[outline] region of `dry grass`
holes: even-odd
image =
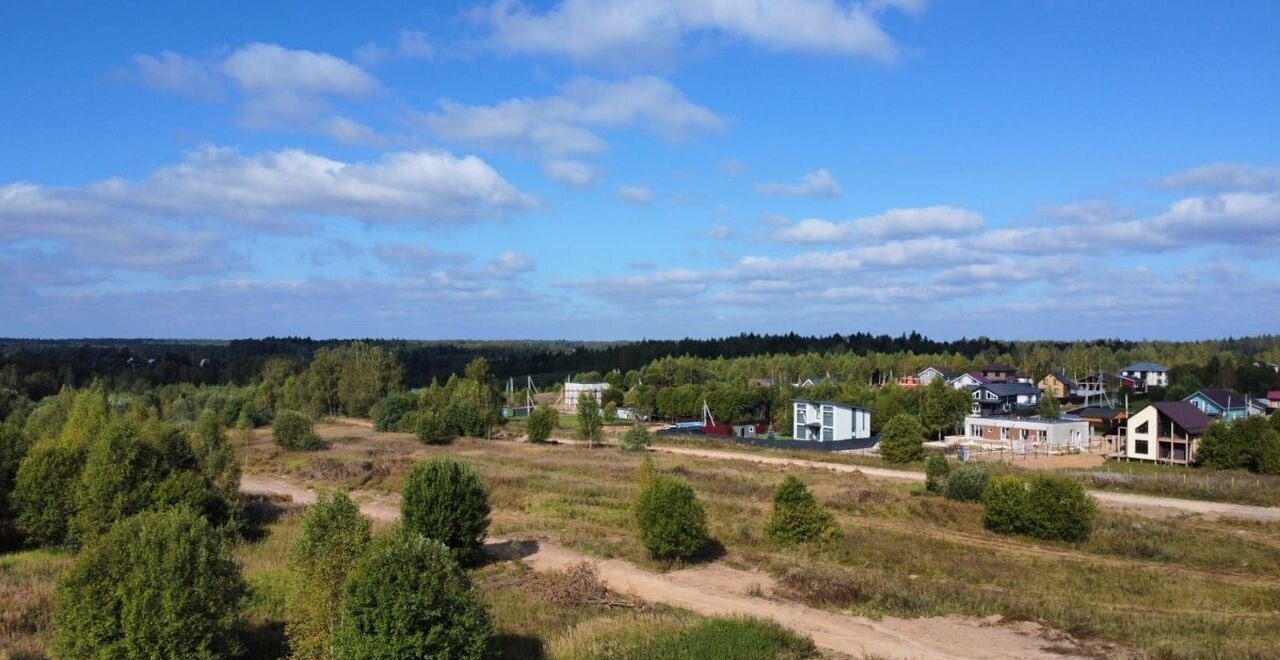
[[[51,633],[50,622],[53,607],[54,587],[58,575],[70,565],[71,559],[66,553],[34,550],[0,556],[0,658],[43,658],[50,642]]]

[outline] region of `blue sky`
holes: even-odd
[[[1273,3],[891,0],[566,1],[546,3],[502,1],[476,4],[192,3],[8,3],[0,12],[0,280],[0,336],[222,337],[270,335],[592,339],[726,335],[742,332],[922,332],[938,338],[1198,338],[1275,332],[1280,304],[1280,84],[1280,5]]]

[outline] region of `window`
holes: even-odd
[[[1020,433],[1022,441],[1023,440],[1027,440],[1028,438],[1028,430],[1026,429],[1020,429]]]
[[[798,440],[808,440],[807,429],[804,425],[797,425],[793,437]]]
[[[796,407],[795,421],[797,425],[803,425],[806,421],[806,417],[807,407],[802,405]]]
[[[1135,454],[1145,455],[1149,453],[1149,445],[1148,441],[1144,440],[1136,440],[1134,444],[1135,450]]]
[[[1137,426],[1134,432],[1141,434],[1145,434],[1149,432],[1149,422],[1144,422]]]
[[[822,440],[828,442],[832,441],[834,439],[833,434],[833,429],[830,427],[824,427],[822,430]]]
[[[821,410],[822,412],[822,425],[828,427],[832,427],[834,423],[834,409],[830,406],[823,406]]]

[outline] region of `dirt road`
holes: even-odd
[[[649,601],[685,608],[707,616],[742,615],[773,620],[813,640],[819,647],[856,657],[865,656],[930,660],[1029,658],[1056,659],[1090,657],[1070,637],[1029,622],[1001,624],[963,617],[937,617],[924,619],[870,618],[838,614],[788,601],[776,600],[751,593],[771,593],[774,579],[764,574],[715,565],[657,574],[620,559],[599,560],[548,542],[511,542],[492,539],[488,548],[496,557],[517,556],[537,571],[560,570],[578,562],[591,561],[599,567],[600,576],[610,589]],[[300,504],[314,503],[317,493],[280,479],[245,474],[240,483],[243,493],[285,496]],[[380,522],[391,522],[399,517],[398,505],[390,499],[352,493],[366,515]]]
[[[1210,518],[1224,517],[1269,522],[1280,522],[1280,508],[1164,497],[1096,490],[1089,490],[1090,494],[1102,505],[1152,516],[1171,516],[1183,514],[1198,514]],[[683,447],[653,446],[653,451],[698,457],[755,462],[765,464],[795,466],[844,472],[858,472],[875,479],[924,482],[925,474],[917,472],[765,455],[743,452]]]

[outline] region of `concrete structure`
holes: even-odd
[[[1228,420],[1234,420],[1262,413],[1253,402],[1233,390],[1217,388],[1199,390],[1184,399],[1212,418]]]
[[[595,397],[597,404],[602,404],[603,391],[609,389],[610,385],[604,382],[592,383],[581,383],[565,382],[559,409],[563,412],[576,412],[580,396],[591,396]]]
[[[1078,450],[1087,448],[1090,438],[1089,422],[1076,418],[1049,419],[1000,416],[978,416],[965,417],[963,442],[998,445],[1019,453],[1026,453],[1034,450],[1049,451]]]
[[[824,442],[867,438],[871,437],[870,424],[870,411],[860,407],[829,401],[793,400],[793,439]]]
[[[1211,418],[1187,400],[1174,402],[1156,402],[1134,414],[1127,420],[1124,458],[1178,464],[1190,464],[1194,462],[1196,446],[1200,437],[1212,422]]]
[[[1144,391],[1152,387],[1168,387],[1168,368],[1160,364],[1148,362],[1141,362],[1126,366],[1121,371],[1120,375],[1125,384],[1134,383],[1133,388]]]

